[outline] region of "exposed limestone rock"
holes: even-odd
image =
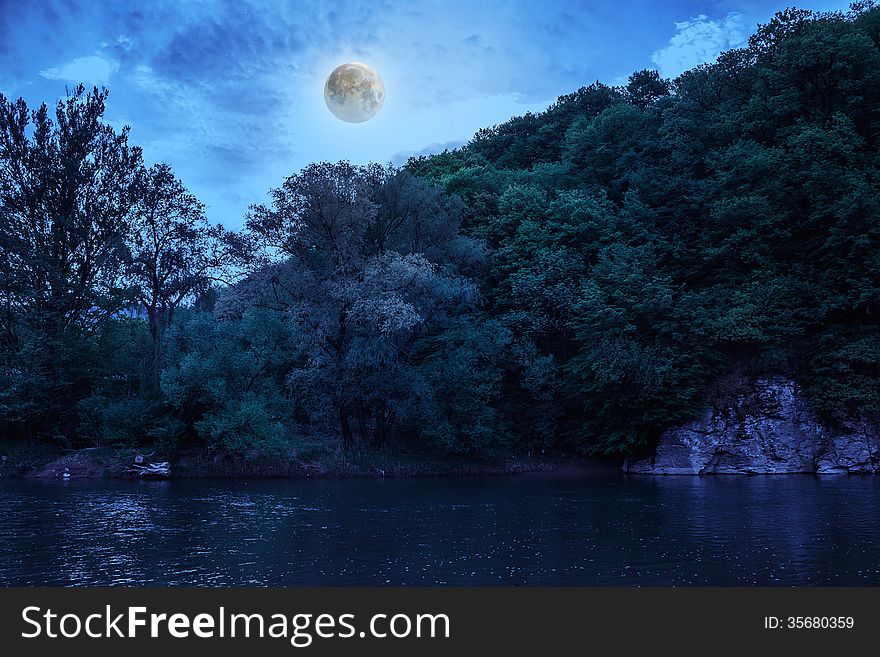
[[[624,462],[624,472],[641,474],[756,474],[797,473],[846,473],[863,474],[880,472],[880,433],[873,424],[862,421],[834,430],[824,426],[812,415],[798,386],[790,380],[778,378],[756,380],[752,391],[739,397],[733,406],[709,410],[703,417],[682,427],[666,431],[661,437],[653,456]]]

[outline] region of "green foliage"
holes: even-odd
[[[284,452],[287,445],[285,438],[285,426],[275,415],[270,400],[250,392],[239,398],[228,401],[217,409],[206,413],[203,419],[196,422],[195,427],[199,434],[211,448],[224,450],[231,453],[253,456]]]
[[[89,440],[96,446],[131,446],[145,444],[161,409],[155,402],[137,397],[129,397],[110,399],[101,395],[92,395],[81,400],[77,405],[80,439]]]
[[[819,410],[827,417],[838,420],[855,417],[880,418],[880,336],[877,331],[863,326],[834,326],[816,338],[816,348],[811,354],[810,369],[805,381]]]
[[[661,78],[658,71],[645,69],[632,74],[629,78],[626,90],[628,100],[640,110],[644,110],[653,105],[659,100],[670,95],[671,89],[671,84],[669,80]]]
[[[511,334],[497,321],[480,321],[474,317],[465,316],[437,335],[424,338],[418,345],[419,374],[423,377],[423,410],[416,419],[419,437],[435,449],[456,453],[480,453],[503,447],[511,448],[510,435],[503,434],[497,409],[502,395],[504,353],[510,346]]]
[[[141,163],[140,149],[128,145],[127,128],[118,133],[102,121],[107,91],[86,91],[82,84],[55,106],[54,119],[46,105],[30,111],[23,100],[11,101],[0,93],[0,306],[0,359],[8,374],[0,394],[10,407],[13,431],[29,434],[52,434],[75,438],[75,402],[87,395],[93,378],[88,366],[95,361],[96,333],[126,305],[126,291],[122,275],[127,254],[124,240],[131,218]]]
[[[877,417],[880,382],[877,368],[880,237],[877,210],[880,205],[880,80],[880,10],[864,2],[845,15],[786,10],[761,27],[746,48],[731,51],[668,82],[649,70],[634,73],[624,90],[594,85],[562,98],[545,113],[520,117],[481,133],[463,150],[411,163],[412,170],[460,195],[471,208],[467,230],[494,246],[483,290],[491,312],[510,332],[512,342],[525,341],[550,358],[559,393],[550,413],[558,445],[599,452],[629,451],[668,426],[703,411],[717,382],[732,372],[784,373],[804,383],[816,409],[828,420],[857,416]],[[517,371],[510,354],[500,354],[509,399],[526,374]]]
[[[161,386],[164,397],[181,423],[191,428],[191,436],[202,441],[209,447],[252,456],[277,452],[289,438],[294,417],[294,405],[284,384],[295,354],[296,344],[284,317],[267,310],[253,309],[245,312],[240,317],[223,320],[210,313],[195,312],[173,327],[169,348],[171,362],[161,374]],[[160,428],[161,435],[180,435],[180,426],[171,425]]]

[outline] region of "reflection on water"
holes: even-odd
[[[188,482],[0,482],[0,584],[7,585],[559,585],[880,585],[880,477],[775,477],[534,479],[530,478],[314,481]]]

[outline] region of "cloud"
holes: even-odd
[[[107,84],[112,74],[118,70],[118,63],[113,60],[109,60],[97,55],[90,55],[76,58],[58,67],[53,67],[40,71],[39,75],[47,79],[98,84]]]
[[[651,53],[670,36],[664,28],[687,14],[655,2],[645,11],[648,0],[618,0],[611,5],[590,0],[505,0],[425,2],[358,0],[300,0],[292,4],[269,0],[155,0],[139,3],[96,3],[89,0],[42,0],[24,14],[0,0],[0,68],[4,81],[27,92],[29,102],[55,97],[63,86],[82,81],[110,87],[107,121],[132,124],[132,141],[142,146],[147,161],[168,161],[193,192],[209,204],[215,217],[234,225],[248,205],[308,161],[341,159],[403,162],[408,157],[460,146],[480,128],[507,120],[511,115],[543,109],[556,97],[598,79],[611,80],[644,66]],[[337,65],[349,60],[366,61],[380,71],[388,89],[384,109],[369,125],[351,127],[339,124],[325,109],[322,91],[325,76]]]
[[[744,44],[745,38],[742,16],[733,12],[721,21],[710,20],[706,15],[699,15],[686,21],[675,23],[676,33],[669,41],[667,46],[653,53],[651,59],[664,77],[674,78],[683,72],[700,64],[714,61],[721,52]]]
[[[446,150],[454,150],[466,144],[468,140],[462,139],[431,144],[419,150],[405,151],[398,152],[393,154],[390,159],[391,163],[395,166],[402,166],[412,157],[418,158],[418,157],[441,153]]]
[[[154,61],[154,68],[167,76],[191,84],[220,81],[240,81],[248,79],[254,72],[264,72],[276,66],[279,52],[294,53],[301,49],[293,30],[276,30],[255,20],[248,25],[225,16],[220,19],[209,19],[186,27],[177,33]]]

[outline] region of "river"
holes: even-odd
[[[880,585],[880,477],[819,477],[796,476],[626,478],[622,476],[581,477],[441,478],[410,480],[287,480],[129,482],[0,480],[0,585],[261,585],[858,585]]]

